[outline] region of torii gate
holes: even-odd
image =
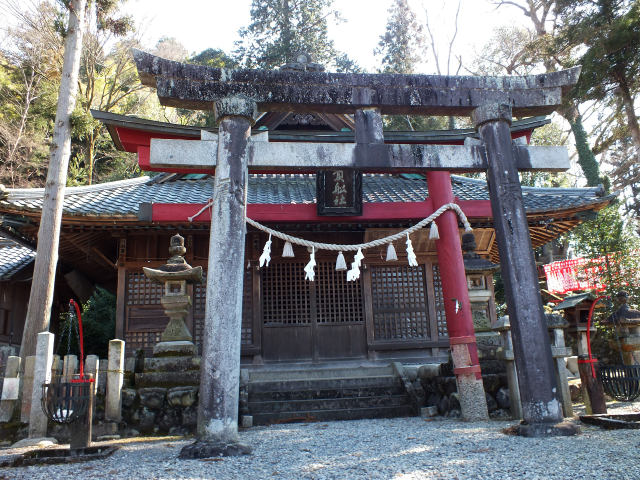
[[[434,209],[454,201],[449,172],[486,171],[508,308],[512,327],[524,421],[518,428],[522,435],[572,434],[571,428],[557,426],[563,419],[555,388],[554,371],[519,178],[518,170],[568,170],[568,154],[563,147],[532,147],[512,144],[509,128],[513,116],[549,114],[561,104],[563,94],[577,82],[580,68],[527,77],[475,77],[385,74],[340,74],[336,73],[221,69],[173,62],[134,49],[134,57],[142,83],[155,88],[162,105],[194,109],[214,110],[219,121],[218,136],[203,132],[202,141],[152,140],[149,160],[152,168],[210,172],[215,169],[197,434],[199,441],[184,448],[181,457],[197,457],[246,453],[246,448],[237,443],[237,428],[247,171],[313,171],[330,168],[354,168],[367,172],[425,172]],[[442,287],[445,300],[445,311],[463,417],[470,420],[488,418],[460,245],[457,216],[449,210],[437,220],[440,233],[437,250],[442,273]],[[263,138],[250,139],[250,129],[258,111],[355,113],[356,144],[270,143]],[[385,145],[381,114],[470,115],[482,140],[461,146],[411,145]]]

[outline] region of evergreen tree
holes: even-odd
[[[640,127],[634,104],[640,87],[638,79],[640,72],[640,3],[636,0],[557,0],[557,7],[561,31],[557,42],[561,48],[565,45],[576,45],[588,48],[576,63],[582,64],[582,73],[574,94],[577,99],[601,101],[617,97],[617,109],[625,114],[627,131],[637,151],[628,157],[627,163],[630,168],[640,161]],[[640,177],[635,177],[631,183],[640,183]]]
[[[239,31],[241,39],[236,45],[235,57],[247,68],[275,69],[293,60],[296,54],[302,52],[307,53],[317,62],[324,65],[332,64],[337,56],[333,43],[328,37],[328,17],[337,17],[337,13],[333,6],[333,0],[253,0],[251,10],[251,24]]]
[[[411,9],[406,0],[394,0],[388,11],[388,19],[385,32],[381,37],[374,54],[381,57],[381,73],[411,74],[416,73],[418,64],[424,59],[425,41],[422,27],[417,21],[414,13]],[[388,130],[430,130],[447,128],[445,117],[430,117],[406,115],[384,116],[384,127]]]
[[[374,53],[382,57],[382,72],[408,74],[416,73],[416,66],[424,57],[425,42],[422,27],[417,21],[414,13],[409,6],[406,0],[394,0],[388,11],[388,19],[385,33],[381,37],[377,48]]]

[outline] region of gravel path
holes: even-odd
[[[514,422],[495,421],[473,424],[448,420],[426,420],[418,418],[387,419],[280,425],[253,428],[241,433],[241,440],[254,448],[252,456],[199,460],[177,460],[178,450],[189,442],[183,439],[129,440],[109,459],[76,464],[0,469],[0,479],[143,479],[322,479],[525,479],[529,480],[544,479],[640,479],[640,430],[607,431],[584,425],[580,436],[533,439],[504,435],[500,430]],[[632,410],[639,411],[637,403]]]

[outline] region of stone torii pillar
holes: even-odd
[[[509,128],[512,121],[511,107],[507,104],[494,103],[481,106],[472,112],[472,119],[486,148],[488,161],[487,180],[500,258],[502,278],[505,284],[505,292],[512,332],[513,347],[518,375],[523,417],[523,421],[517,428],[522,436],[573,435],[579,427],[572,424],[562,424],[563,416],[554,381],[555,374],[533,252],[514,153],[514,148]]]
[[[181,449],[180,458],[197,458],[244,454],[251,453],[248,446],[238,443],[237,426],[238,416],[241,336],[242,295],[245,237],[245,224],[247,185],[247,144],[257,112],[256,103],[243,97],[228,97],[215,102],[215,113],[219,121],[218,147],[213,195],[212,217],[209,247],[205,316],[199,397],[197,432],[198,441]]]

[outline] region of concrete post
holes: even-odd
[[[99,357],[96,355],[89,355],[86,357],[84,371],[85,375],[91,375],[94,380],[93,384],[94,390],[94,395],[98,392],[99,372]]]
[[[485,420],[489,418],[478,355],[465,270],[463,261],[457,215],[449,209],[436,220],[440,238],[436,243],[447,324],[462,416],[465,420]],[[434,209],[455,201],[452,190],[450,173],[442,171],[427,171],[428,190]]]
[[[573,411],[571,398],[569,388],[568,377],[565,358],[571,356],[573,353],[570,347],[565,346],[564,329],[568,328],[569,324],[559,315],[547,314],[548,328],[552,336],[552,340],[551,349],[555,364],[556,377],[561,396],[562,404],[565,417],[573,417]]]
[[[572,435],[578,431],[577,427],[570,425],[553,426],[563,421],[562,410],[555,391],[554,368],[540,293],[537,274],[514,153],[510,130],[512,118],[510,105],[494,103],[480,107],[472,112],[472,118],[486,150],[488,164],[487,177],[494,224],[511,326],[515,360],[517,367],[524,422],[518,426],[518,433],[524,436]]]
[[[47,431],[48,419],[41,406],[42,392],[42,385],[51,381],[51,370],[53,358],[54,335],[48,332],[40,332],[37,338],[35,367],[33,377],[31,399],[31,406],[29,420],[29,438],[36,438],[46,437]]]
[[[24,364],[24,370],[22,378],[21,395],[21,410],[20,421],[23,423],[29,423],[31,407],[31,399],[33,384],[33,379],[36,356],[26,356]]]
[[[510,328],[509,316],[502,316],[496,323],[492,330],[499,331],[503,341],[503,349],[501,353],[501,358],[505,361],[510,401],[510,407],[512,418],[517,419],[522,419],[522,410],[518,380],[517,371],[514,359],[513,346]]]
[[[105,419],[117,422],[121,421],[121,393],[124,376],[124,364],[125,342],[118,339],[114,339],[109,342],[108,359],[107,384],[106,394],[105,415]]]
[[[218,152],[214,186],[207,280],[206,312],[203,333],[203,344],[197,430],[198,442],[183,448],[180,458],[197,458],[248,453],[249,448],[237,443],[241,334],[242,300],[244,268],[247,165],[246,149],[252,123],[256,115],[256,103],[240,96],[216,101],[216,115],[219,119]]]
[[[64,356],[62,377],[64,382],[70,382],[74,377],[78,368],[78,357],[75,355],[66,355]]]
[[[16,412],[16,408],[19,402],[20,376],[21,357],[17,356],[8,356],[5,371],[5,376],[3,382],[2,396],[0,398],[0,422],[10,422],[13,418]]]

